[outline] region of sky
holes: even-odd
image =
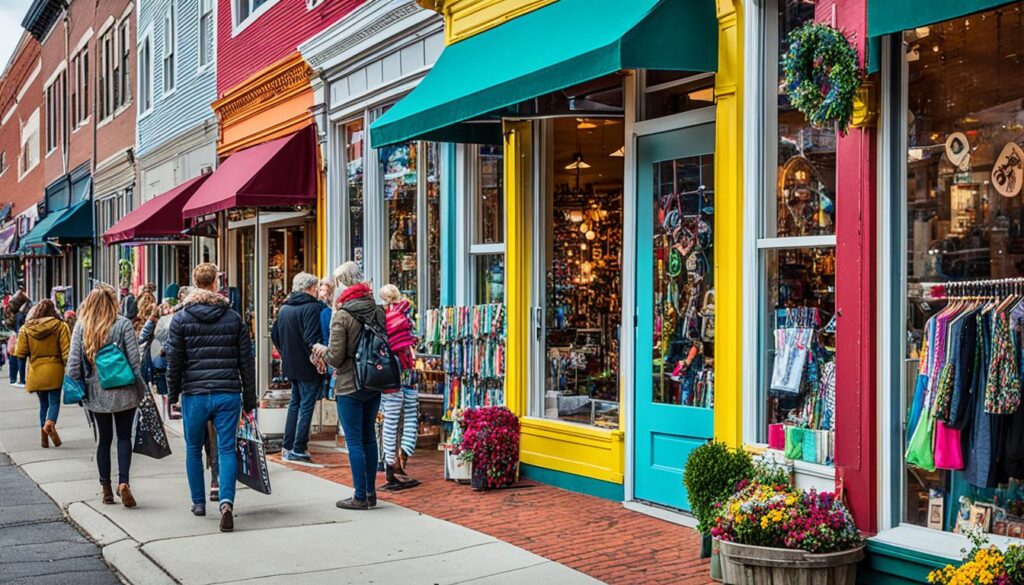
[[[11,55],[15,49],[23,31],[21,27],[21,22],[25,15],[32,0],[0,0],[0,68],[5,67]]]

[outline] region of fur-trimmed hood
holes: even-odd
[[[200,321],[209,322],[214,322],[220,319],[224,312],[230,309],[230,300],[215,292],[197,288],[193,288],[183,302],[176,307],[176,311],[185,311]]]

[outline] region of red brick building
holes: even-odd
[[[10,217],[19,214],[37,203],[44,188],[42,157],[42,118],[45,114],[41,109],[43,98],[39,43],[26,32],[22,37],[3,74],[0,78],[0,206],[11,204]]]

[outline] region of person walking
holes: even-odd
[[[256,407],[255,362],[251,340],[247,327],[239,314],[230,308],[229,300],[215,291],[218,267],[209,263],[198,264],[193,273],[193,287],[177,309],[169,327],[165,351],[167,363],[166,374],[170,403],[181,401],[186,445],[186,471],[192,503],[192,514],[205,517],[204,478],[201,454],[207,435],[207,423],[211,420],[216,430],[219,471],[219,489],[220,531],[229,533],[234,527],[233,510],[237,480],[236,435],[241,409],[250,414]]]
[[[15,294],[9,299],[8,306],[14,318],[13,330],[16,337],[20,332],[21,328],[25,322],[32,303],[23,286],[19,286]],[[22,387],[26,386],[26,365],[25,360],[21,359],[9,352],[10,364],[9,380],[12,385]]]
[[[410,316],[412,306],[396,286],[389,284],[381,288],[379,294],[385,310],[386,329],[391,349],[398,359],[403,372],[401,389],[382,393],[381,405],[384,415],[382,436],[386,477],[386,483],[383,487],[387,492],[416,487],[420,482],[408,476],[405,470],[407,459],[414,453],[418,436],[418,393],[409,381],[415,365],[415,338],[413,334],[413,322]],[[401,452],[397,447],[400,419],[402,423]]]
[[[334,312],[331,322],[329,344],[325,347],[319,344],[314,350],[336,371],[335,389],[338,413],[345,435],[355,491],[352,497],[336,502],[338,508],[353,510],[365,510],[376,506],[376,480],[378,453],[374,427],[381,400],[381,392],[357,389],[355,374],[355,355],[364,323],[372,323],[384,331],[385,315],[383,309],[375,303],[369,283],[364,281],[362,270],[357,263],[348,261],[335,270],[335,278],[342,290],[337,301],[338,309]]]
[[[27,359],[28,363],[26,389],[29,393],[34,393],[39,400],[40,408],[39,418],[41,447],[48,448],[51,441],[55,447],[60,447],[62,442],[56,429],[56,425],[61,403],[61,391],[70,345],[70,334],[65,323],[61,320],[54,304],[50,299],[44,299],[32,308],[18,337],[15,354],[21,359]]]
[[[280,309],[271,331],[271,338],[281,357],[283,375],[291,381],[291,396],[288,409],[282,445],[282,459],[289,461],[311,461],[307,450],[312,415],[321,391],[323,376],[311,359],[314,345],[322,344],[321,315],[325,305],[317,299],[319,280],[315,275],[300,271],[293,279],[292,291]]]
[[[100,284],[91,291],[80,306],[66,365],[66,374],[75,379],[84,381],[86,393],[83,405],[93,420],[98,431],[98,441],[96,459],[104,504],[114,504],[114,492],[111,488],[111,447],[116,434],[118,469],[117,494],[126,508],[133,508],[137,504],[129,485],[132,451],[132,435],[136,409],[148,391],[142,379],[140,352],[134,328],[130,320],[118,314],[119,306],[116,291],[108,285]],[[134,376],[134,383],[122,387],[104,388],[101,383],[96,363],[97,355],[110,346],[123,354]]]

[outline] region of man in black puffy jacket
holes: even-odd
[[[207,421],[211,421],[216,431],[219,466],[220,530],[226,532],[233,530],[233,505],[237,472],[235,436],[241,409],[250,414],[256,407],[255,366],[252,344],[248,329],[238,313],[231,309],[229,300],[214,291],[218,269],[214,264],[205,263],[197,266],[193,273],[194,288],[178,307],[171,321],[165,346],[169,400],[172,404],[181,399],[186,445],[186,471],[193,504],[192,511],[197,516],[205,515],[204,473],[200,454],[205,441]]]
[[[321,327],[321,314],[325,306],[317,297],[319,279],[312,274],[301,272],[294,277],[292,291],[280,309],[271,331],[272,342],[280,354],[283,375],[291,381],[291,392],[282,445],[282,458],[291,461],[310,461],[307,449],[311,421],[316,402],[323,384],[323,375],[310,359],[313,346],[323,343]]]

